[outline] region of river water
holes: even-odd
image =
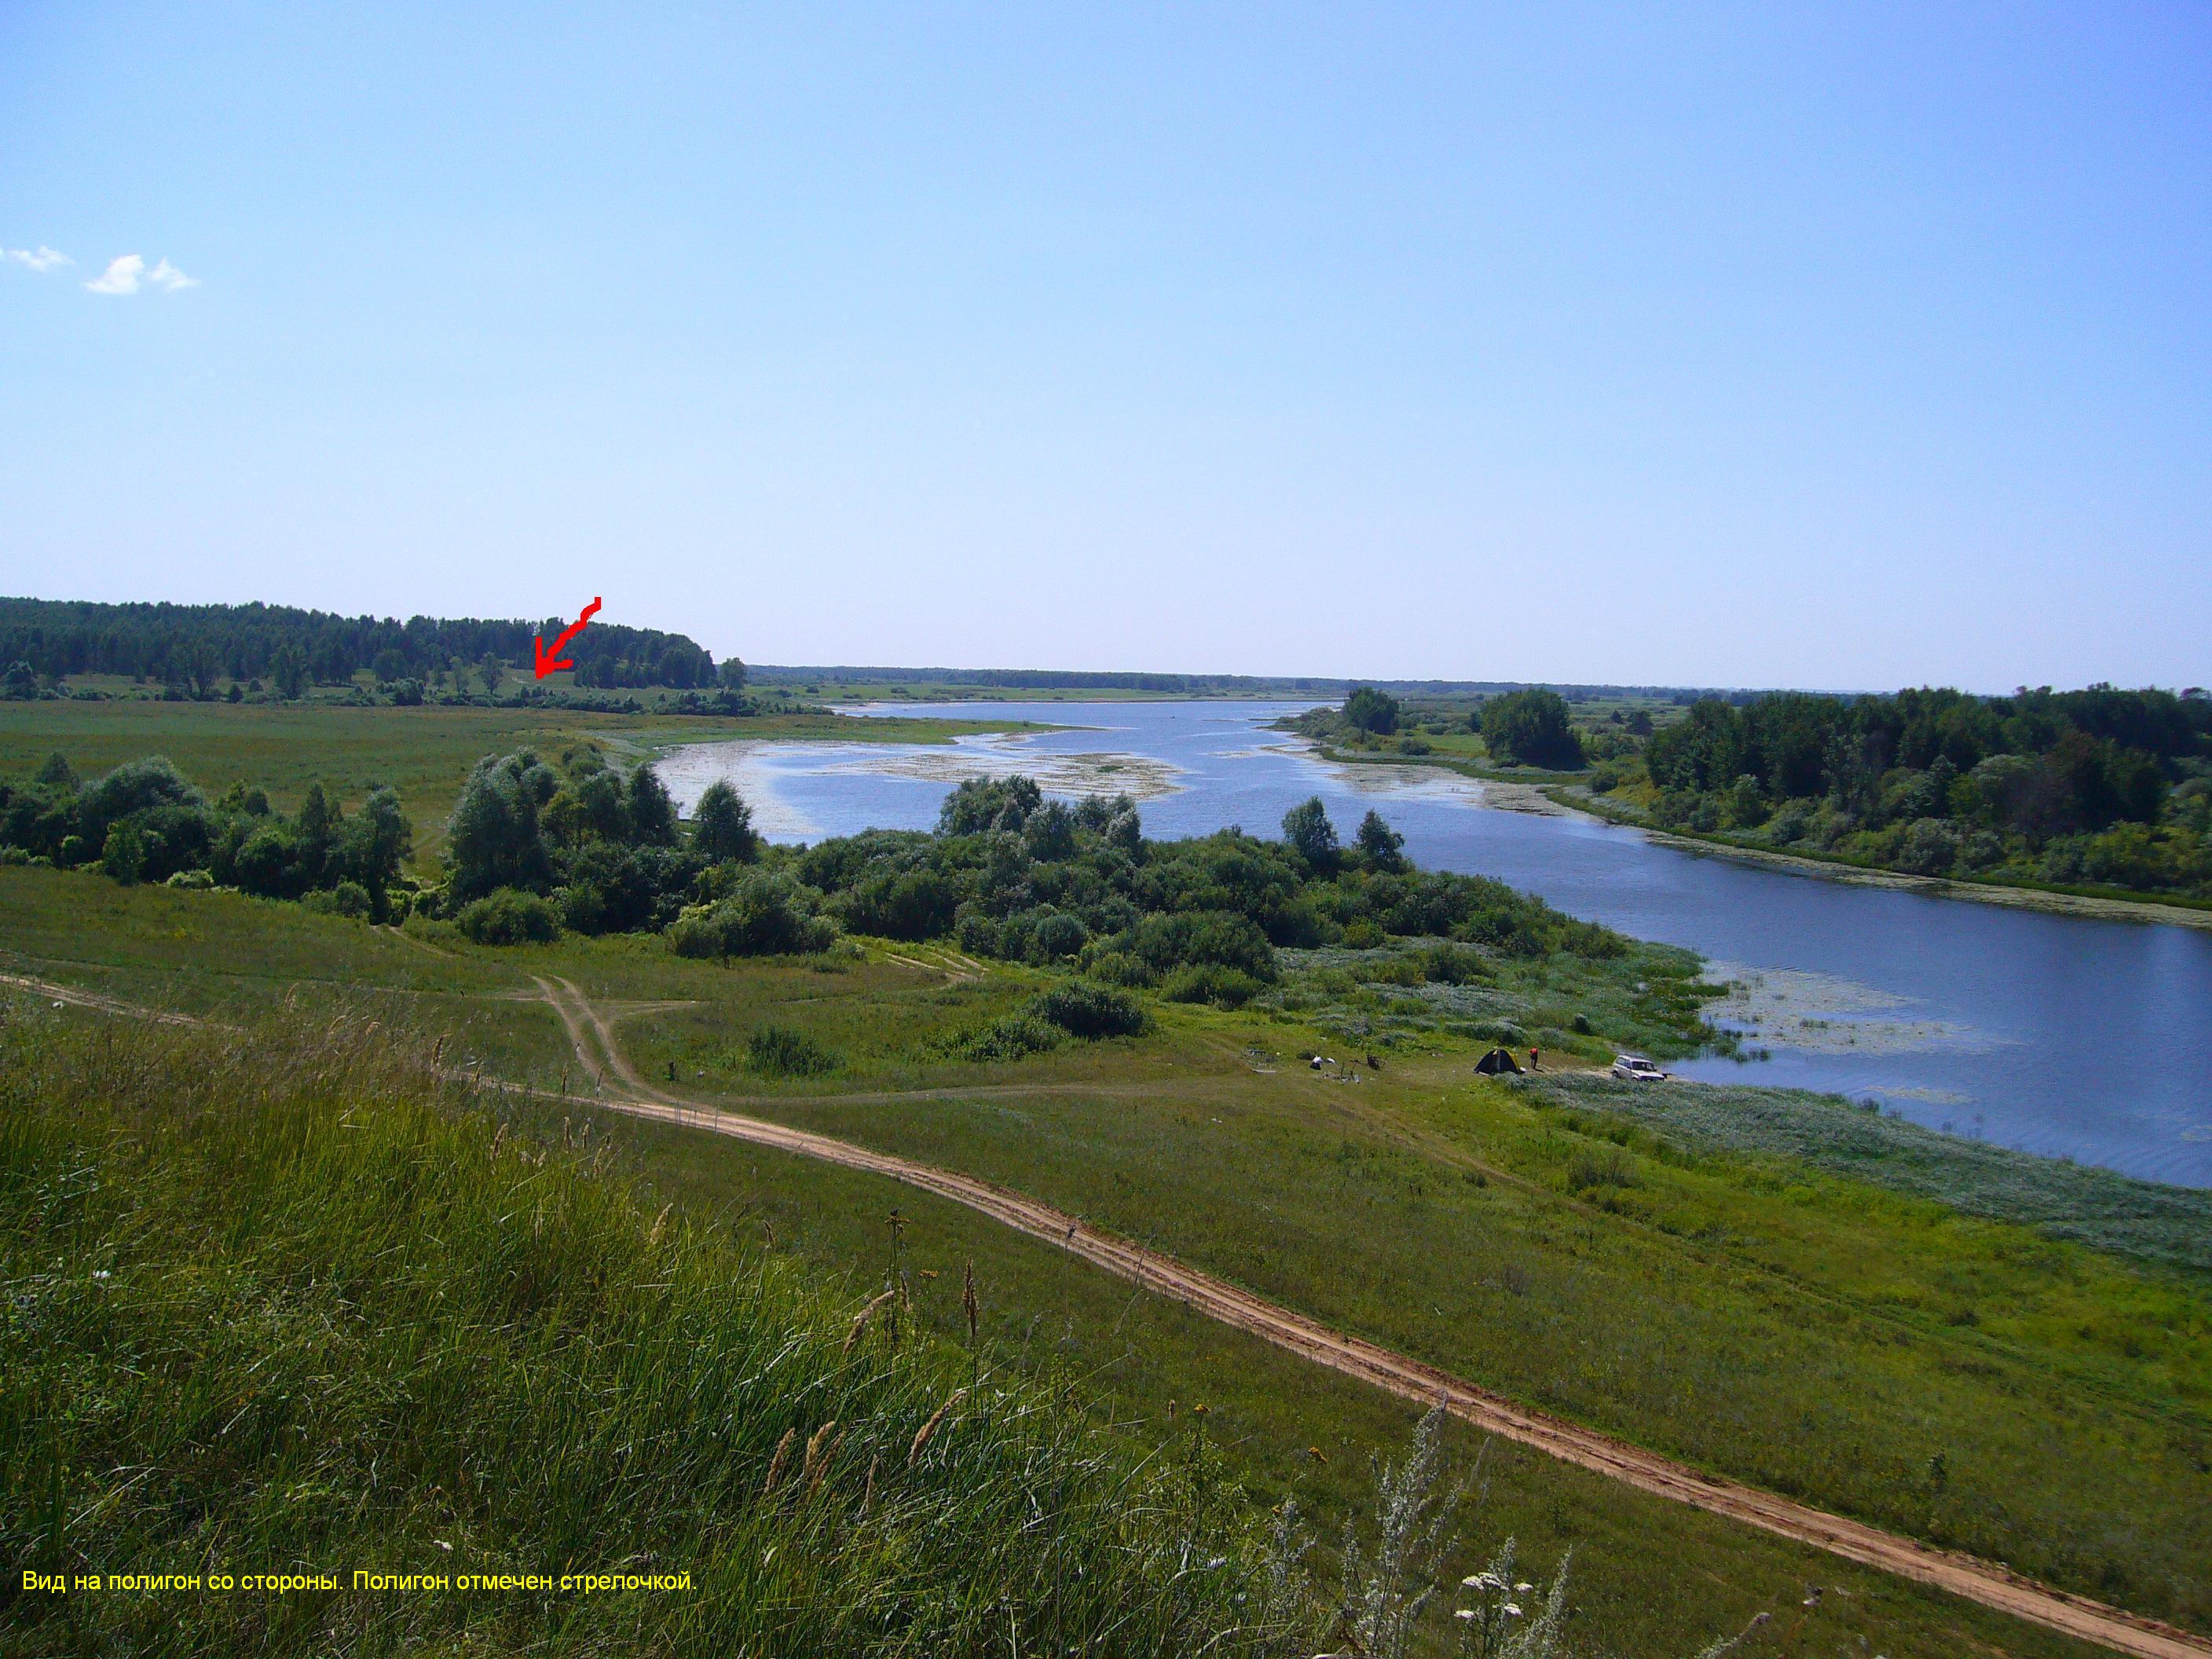
[[[962,777],[1025,772],[1055,793],[1127,790],[1139,799],[1147,834],[1181,837],[1235,824],[1272,836],[1289,806],[1317,793],[1346,836],[1371,805],[1406,836],[1407,854],[1424,866],[1491,876],[1627,933],[1693,948],[1743,989],[1713,1012],[1771,1059],[1690,1060],[1676,1069],[1697,1078],[1838,1091],[1936,1127],[2179,1184],[2212,1186],[2212,933],[2182,927],[2081,919],[1838,882],[1661,845],[1634,829],[1499,807],[1479,783],[1425,768],[1330,764],[1268,724],[1310,704],[1197,702],[870,707],[848,712],[1031,720],[1085,729],[958,739],[952,746],[722,742],[677,750],[660,769],[685,811],[710,781],[727,777],[748,798],[763,831],[779,842],[808,841],[870,828],[930,828],[945,793]]]

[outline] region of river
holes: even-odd
[[[718,776],[736,783],[772,840],[802,842],[872,828],[930,828],[945,793],[960,777],[1026,772],[1056,793],[1126,789],[1139,797],[1149,835],[1200,835],[1231,823],[1272,836],[1289,806],[1317,793],[1346,836],[1371,805],[1406,836],[1407,854],[1425,866],[1492,876],[1624,933],[1693,948],[1743,989],[1713,1011],[1771,1057],[1747,1063],[1708,1057],[1676,1068],[1705,1080],[1784,1085],[1842,1092],[1939,1128],[2173,1183],[2212,1187],[2212,933],[2175,926],[2058,916],[1910,891],[1856,885],[1660,844],[1634,829],[1486,805],[1484,785],[1432,769],[1328,763],[1269,723],[1310,703],[1195,702],[872,706],[852,713],[1024,720],[1085,729],[964,738],[945,745],[723,742],[678,750],[660,769],[684,809]]]

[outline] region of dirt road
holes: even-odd
[[[1081,1218],[996,1184],[801,1129],[689,1103],[648,1085],[624,1059],[607,1023],[572,982],[539,978],[538,983],[559,1015],[586,1070],[618,1081],[640,1099],[607,1098],[602,1106],[634,1117],[679,1124],[892,1179],[942,1196],[1287,1351],[1419,1403],[1443,1402],[1451,1413],[1480,1428],[1637,1487],[1938,1589],[2140,1659],[2201,1659],[2212,1653],[2211,1639],[2035,1582],[1999,1565],[1929,1545],[1692,1468],[1600,1432],[1523,1407],[1428,1364],[1336,1331],[1192,1267],[1091,1225]]]
[[[1085,1223],[1079,1218],[999,1185],[805,1130],[687,1102],[647,1084],[622,1053],[606,1018],[570,981],[532,976],[557,1014],[586,1072],[638,1097],[561,1096],[636,1118],[673,1123],[892,1179],[939,1195],[1275,1346],[1419,1404],[1439,1403],[1471,1425],[1650,1492],[1883,1570],[2139,1659],[2203,1659],[2212,1653],[2212,1639],[2036,1582],[1997,1564],[1936,1547],[1690,1468],[1594,1430],[1528,1409],[1437,1368],[1329,1328],[1206,1273]],[[191,1025],[203,1022],[40,979],[0,974],[1,984],[112,1014]]]

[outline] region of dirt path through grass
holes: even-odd
[[[647,1084],[623,1055],[607,1022],[572,981],[538,978],[588,1072],[618,1079],[643,1098],[605,1100],[605,1108],[638,1118],[678,1124],[890,1178],[953,1200],[1028,1236],[1054,1244],[1105,1270],[1300,1356],[1415,1402],[1437,1403],[1471,1425],[1636,1487],[1940,1589],[2140,1659],[2199,1659],[2212,1653],[2212,1639],[2041,1583],[1997,1564],[1935,1547],[1703,1472],[1583,1426],[1528,1409],[1432,1366],[1329,1328],[1174,1259],[1091,1225],[1082,1218],[994,1183],[785,1125],[693,1103]]]
[[[1419,1404],[1443,1403],[1452,1414],[1475,1426],[1638,1488],[1924,1584],[2139,1659],[2201,1659],[2212,1653],[2212,1639],[2031,1580],[1999,1564],[1945,1550],[1695,1469],[1601,1432],[1522,1406],[1428,1364],[1340,1332],[1178,1261],[1097,1228],[1072,1214],[996,1184],[799,1128],[691,1103],[648,1085],[622,1053],[607,1019],[571,981],[531,976],[560,1018],[580,1061],[604,1088],[615,1082],[639,1097],[582,1102],[641,1119],[678,1124],[891,1179],[946,1198],[1024,1234],[1055,1245],[1108,1272],[1310,1360]],[[192,1025],[203,1021],[38,979],[0,975],[1,983],[113,1015]],[[855,1100],[1066,1090],[1054,1084],[980,1091],[924,1090],[833,1098]]]

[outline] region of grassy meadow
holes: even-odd
[[[264,787],[279,811],[295,811],[310,782],[319,780],[340,800],[353,803],[378,784],[395,787],[414,824],[417,855],[435,854],[462,781],[482,757],[533,745],[551,751],[580,741],[600,744],[612,757],[629,759],[684,744],[745,738],[939,743],[973,731],[1022,729],[1021,723],[840,717],[830,714],[787,714],[739,720],[697,716],[607,714],[526,706],[391,708],[313,702],[231,704],[121,696],[106,702],[0,702],[0,774],[27,775],[58,751],[85,777],[151,754],[165,755],[199,787],[216,795],[239,778]]]
[[[129,1022],[90,1027],[16,997],[0,1019],[0,1268],[10,1292],[0,1338],[0,1538],[11,1570],[0,1648],[12,1653],[935,1654],[1037,1651],[1292,1653],[1311,1646],[1309,1604],[1275,1595],[1255,1516],[1233,1502],[1202,1432],[1177,1436],[1141,1460],[1061,1393],[915,1328],[894,1298],[864,1322],[815,1275],[653,1202],[578,1138],[531,1139],[360,1018],[316,1016],[253,1036]],[[85,1572],[320,1577],[283,1590],[82,1589]],[[434,1589],[356,1589],[354,1572],[439,1576]],[[541,1576],[553,1583],[495,1593],[457,1588],[458,1575]],[[18,1567],[71,1577],[67,1593],[21,1591]],[[556,1587],[569,1573],[647,1580],[587,1592]]]
[[[349,1006],[411,1053],[567,1093],[592,1090],[531,975],[569,978],[614,1022],[627,1058],[659,1085],[1004,1182],[1319,1316],[1528,1401],[1707,1467],[2205,1630],[2212,1620],[2212,1316],[2198,1196],[2031,1159],[1993,1171],[1984,1148],[1929,1135],[1900,1149],[1831,1152],[1812,1111],[1731,1112],[1694,1087],[1620,1097],[1593,1084],[1494,1085],[1468,1073],[1482,1042],[1437,1028],[1384,1052],[1382,1066],[1310,1070],[1300,1053],[1344,1048],[1310,1010],[1160,1006],[1155,1031],[988,1066],[950,1058],[946,1038],[1018,1006],[1048,976],[901,945],[721,965],[678,959],[648,937],[488,950],[416,921],[404,933],[229,894],[118,888],[94,875],[0,867],[0,970],[258,1028]],[[961,1267],[975,1263],[992,1352],[1042,1384],[1084,1394],[1117,1443],[1149,1453],[1199,1422],[1254,1505],[1296,1492],[1326,1540],[1366,1498],[1370,1456],[1403,1440],[1404,1407],[1143,1294],[958,1208],[890,1182],[681,1130],[553,1103],[499,1109],[542,1138],[592,1133],[655,1198],[861,1294],[896,1261],[910,1267],[921,1322],[959,1337]],[[1684,1654],[1765,1609],[1778,1615],[1742,1651],[2074,1654],[2067,1640],[1455,1431],[1452,1450],[1485,1493],[1474,1535],[1517,1534],[1532,1562],[1575,1547],[1578,1652]],[[91,1029],[110,1018],[70,1007],[52,1017]]]

